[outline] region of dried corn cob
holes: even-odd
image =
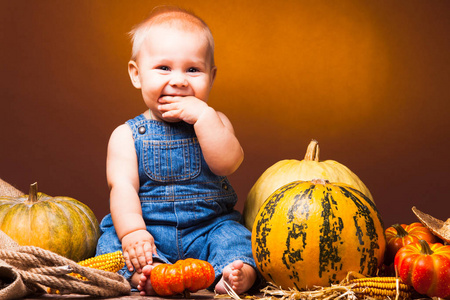
[[[118,271],[124,267],[125,263],[122,253],[123,252],[119,250],[119,251],[108,253],[94,257],[78,262],[79,265],[86,267],[107,271],[114,272]],[[47,288],[47,293],[52,294],[60,294],[60,290],[49,288]],[[88,280],[79,274],[72,273],[67,274],[73,276],[82,280]]]
[[[348,284],[355,284],[352,288],[353,291],[358,294],[371,297],[377,299],[387,299],[388,297],[392,299],[410,299],[413,291],[412,287],[402,282],[400,278],[392,277],[370,277],[366,278],[351,279]]]
[[[79,265],[86,267],[107,271],[114,272],[118,271],[124,267],[125,263],[122,253],[123,252],[119,250],[119,251],[108,253],[94,257],[78,262]],[[79,274],[72,273],[68,274],[83,280],[87,279]]]

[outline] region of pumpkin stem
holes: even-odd
[[[420,239],[419,242],[420,243],[422,248],[421,249],[421,253],[424,255],[432,255],[434,253],[431,249],[428,243],[424,240]]]
[[[321,184],[321,185],[325,185],[330,183],[329,181],[325,179],[318,178],[316,179],[312,179],[311,182],[316,185]]]
[[[304,160],[309,161],[314,161],[318,162],[319,160],[319,145],[317,140],[313,139],[312,139],[307,148],[306,154],[305,155]]]
[[[38,201],[37,194],[37,182],[36,182],[32,184],[31,183],[30,187],[28,199],[28,202],[32,203],[36,203]]]
[[[407,236],[408,234],[408,232],[399,224],[395,224],[391,226],[397,231],[397,237],[398,237],[402,238]]]

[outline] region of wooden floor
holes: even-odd
[[[66,295],[47,294],[37,297],[27,297],[22,299],[33,300],[76,300],[95,299],[99,299],[98,297],[94,297],[83,295],[68,294]],[[145,300],[151,300],[174,299],[185,299],[181,295],[177,296],[169,297],[143,296],[140,296],[138,292],[134,292],[129,295],[119,297],[107,298],[101,298],[104,299],[109,299],[132,300],[140,299]],[[199,300],[203,300],[214,299],[215,294],[207,290],[203,290],[191,294],[190,299],[194,300],[198,299]],[[231,297],[221,296],[220,295],[220,299],[231,299]]]

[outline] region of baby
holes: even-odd
[[[225,293],[224,281],[239,294],[245,292],[255,285],[257,277],[256,267],[251,250],[251,233],[240,223],[241,215],[233,208],[237,200],[236,194],[225,176],[233,173],[243,161],[243,151],[228,118],[208,105],[207,102],[217,71],[214,61],[214,41],[209,28],[201,19],[189,12],[178,8],[166,7],[154,11],[146,20],[135,27],[131,33],[133,42],[132,57],[128,65],[129,74],[134,87],[141,90],[144,102],[149,109],[142,114],[115,129],[110,138],[107,156],[107,178],[110,189],[110,213],[100,223],[102,234],[98,242],[97,255],[122,250],[127,265],[121,272],[143,295],[154,294],[149,277],[154,266],[160,263],[170,263],[190,257],[209,261],[215,269],[216,280],[212,287],[219,293]]]

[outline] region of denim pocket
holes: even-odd
[[[194,178],[199,175],[201,167],[200,148],[197,138],[191,138],[187,139],[183,139],[170,141],[143,141],[143,163],[145,172],[150,179],[161,182],[167,182],[182,181]]]

